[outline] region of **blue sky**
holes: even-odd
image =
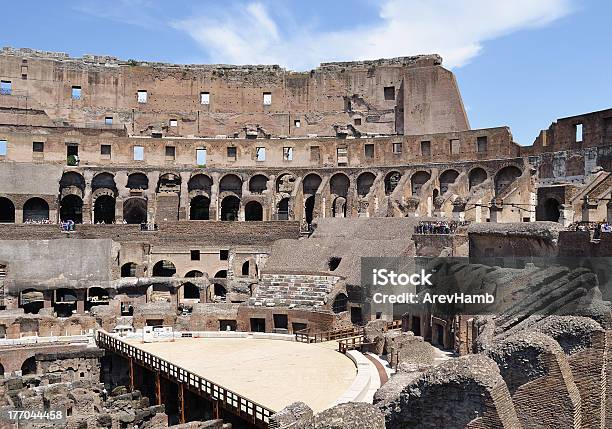
[[[608,24],[612,13],[612,2],[601,0],[524,0],[502,1],[478,0],[356,0],[347,1],[243,0],[161,1],[149,0],[67,0],[60,2],[34,1],[4,4],[4,17],[0,30],[1,45],[67,52],[75,57],[88,53],[113,55],[120,58],[188,63],[277,63],[294,70],[308,70],[325,61],[364,59],[439,52],[444,58],[444,65],[455,71],[473,129],[509,124],[518,143],[530,145],[539,132],[557,118],[612,107],[612,27]]]

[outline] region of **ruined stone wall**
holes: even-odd
[[[133,133],[146,135],[156,131],[177,135],[213,136],[218,135],[332,135],[350,133],[403,134],[405,125],[408,131],[421,133],[466,130],[469,126],[453,74],[440,66],[441,57],[434,55],[359,62],[327,63],[309,72],[291,72],[277,66],[183,65],[122,61],[112,57],[90,56],[71,58],[64,54],[5,48],[0,56],[0,77],[12,82],[12,94],[0,96],[0,105],[18,112],[28,109],[44,111],[54,123],[104,124],[105,117],[113,117],[112,127],[123,126]],[[138,102],[138,91],[147,91],[146,103]],[[76,86],[80,89],[79,97],[72,97],[72,89]],[[264,103],[265,93],[270,95],[270,103]],[[207,93],[208,100],[203,102],[202,93]]]
[[[259,283],[254,292],[254,296],[249,301],[251,305],[270,305],[308,307],[317,307],[324,306],[327,302],[327,297],[334,287],[340,278],[336,276],[322,274],[318,275],[314,274],[289,274],[276,273],[272,274],[263,274]]]

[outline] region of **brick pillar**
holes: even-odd
[[[76,292],[77,304],[76,308],[77,314],[84,314],[85,310],[85,301],[86,293],[85,289],[77,289]]]

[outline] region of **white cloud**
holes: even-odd
[[[270,11],[265,4],[257,2],[244,3],[239,7],[207,10],[206,15],[172,22],[173,27],[189,34],[208,55],[209,61],[217,63],[246,64],[279,64],[297,70],[306,70],[317,66],[320,62],[382,58],[429,53],[438,53],[443,56],[445,65],[452,68],[464,65],[481,52],[483,42],[524,29],[547,25],[571,12],[570,0],[521,0],[503,1],[481,0],[386,0],[380,5],[379,18],[375,23],[356,26],[348,30],[336,31],[297,23],[303,21],[302,17],[275,18],[275,10]]]

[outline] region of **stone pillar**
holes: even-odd
[[[564,204],[560,206],[560,216],[558,222],[565,227],[569,226],[573,221],[574,213],[574,212],[573,208],[571,204]]]
[[[490,214],[490,221],[491,223],[495,223],[500,222],[503,209],[503,200],[495,198],[491,201]]]
[[[188,187],[189,180],[191,175],[190,172],[180,172],[181,182],[181,188],[179,198],[179,220],[188,220],[190,216],[188,216],[190,204],[189,196]]]
[[[220,175],[217,173],[212,173],[211,176],[213,181],[210,192],[210,196],[209,217],[210,220],[220,220],[220,213],[218,197],[219,193],[219,185]]]
[[[75,291],[77,300],[76,304],[76,310],[77,314],[84,314],[85,310],[86,289],[79,289]]]
[[[54,291],[51,290],[47,290],[43,292],[44,301],[43,308],[51,308],[52,306],[53,297]]]
[[[85,186],[83,198],[82,215],[84,224],[88,224],[92,223],[93,219],[92,194],[91,186],[93,177],[93,171],[88,170],[84,172]]]
[[[607,215],[606,220],[608,223],[612,223],[612,200],[607,203]]]

